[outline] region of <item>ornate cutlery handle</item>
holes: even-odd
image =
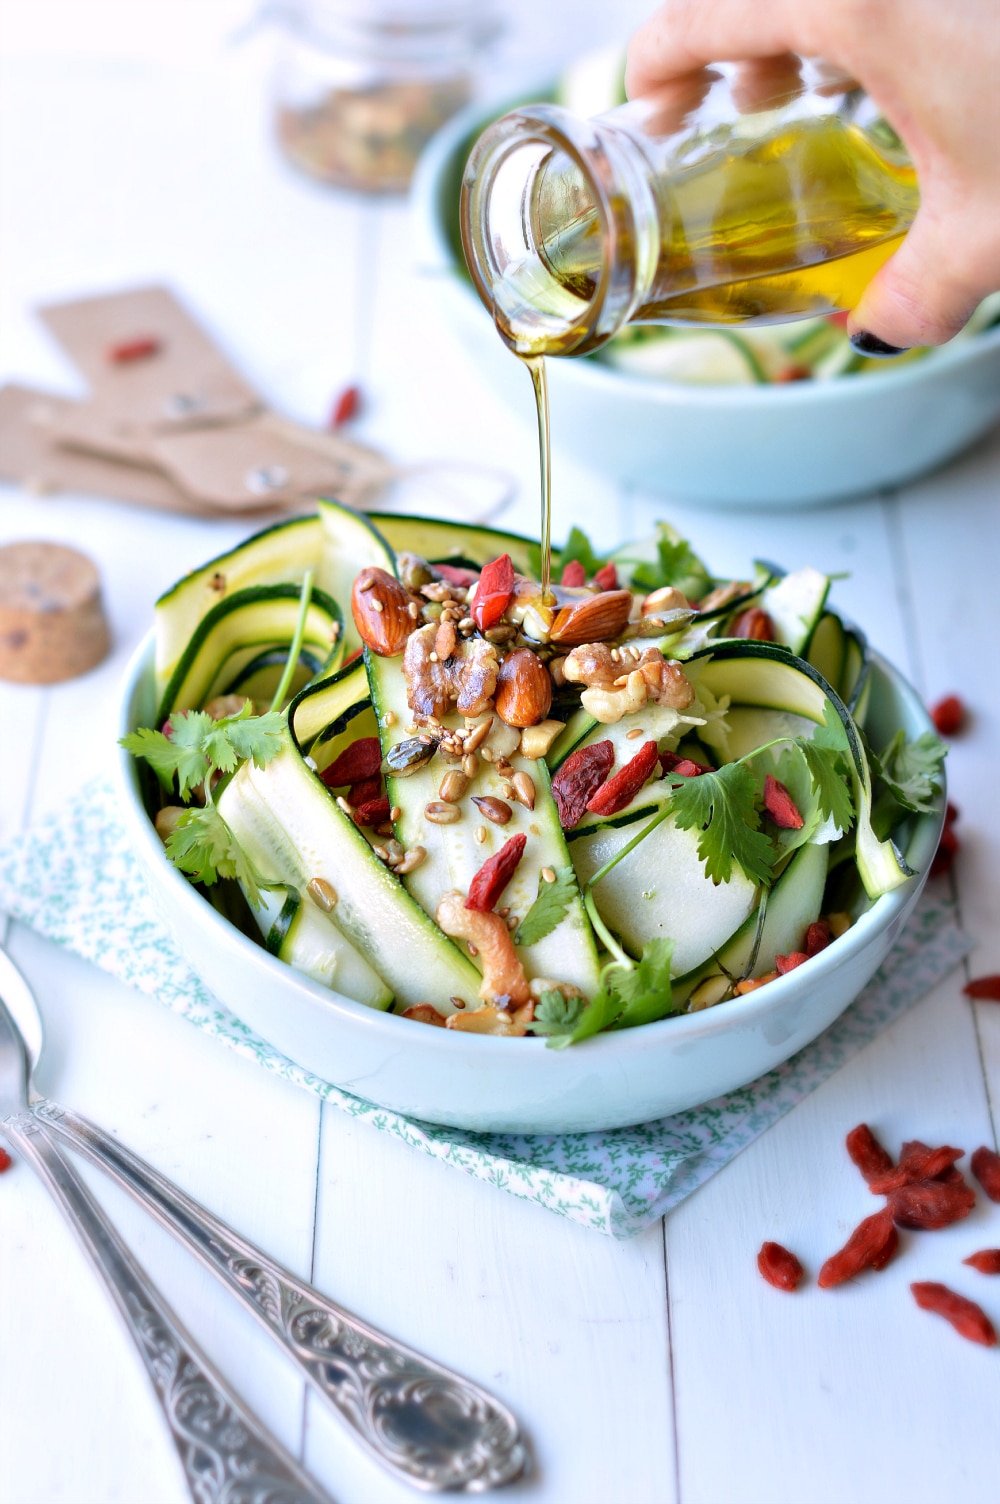
[[[121,1240],[63,1154],[29,1111],[4,1119],[3,1128],[41,1178],[68,1219],[108,1287],[143,1360],[177,1449],[191,1496],[199,1504],[329,1504],[329,1498],[316,1487],[265,1428],[229,1390]]]
[[[272,1260],[119,1143],[87,1120],[50,1102],[39,1102],[34,1109],[37,1117],[125,1188],[192,1249],[255,1314],[378,1459],[410,1483],[424,1489],[482,1491],[517,1479],[525,1469],[528,1456],[513,1415],[482,1389],[363,1323]]]

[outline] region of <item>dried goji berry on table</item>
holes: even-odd
[[[594,583],[603,591],[612,591],[619,589],[619,582],[616,565],[610,562],[600,568],[594,575]]]
[[[938,1230],[966,1217],[975,1206],[975,1192],[966,1183],[924,1180],[899,1187],[888,1194],[888,1210],[897,1225],[918,1230]]]
[[[804,1273],[802,1265],[798,1258],[786,1248],[774,1241],[766,1241],[762,1245],[757,1257],[757,1266],[762,1277],[773,1287],[786,1291],[792,1291],[796,1289]]]
[[[561,576],[561,584],[566,587],[573,588],[581,587],[586,584],[586,571],[582,563],[576,560],[571,560],[563,568]]]
[[[509,554],[505,553],[484,566],[469,607],[470,613],[480,631],[486,631],[493,627],[501,620],[513,595],[515,580],[514,568]]]
[[[956,695],[949,695],[938,701],[930,710],[930,717],[938,733],[943,736],[953,736],[962,729],[966,718],[966,711],[963,701]]]
[[[0,1173],[3,1173],[10,1169],[13,1162],[10,1155],[0,1146]]]
[[[888,1152],[877,1139],[868,1124],[860,1123],[846,1135],[846,1149],[852,1161],[869,1183],[875,1177],[886,1173],[893,1168],[894,1163]]]
[[[567,757],[552,779],[551,791],[557,805],[561,827],[566,831],[575,827],[587,809],[588,800],[604,782],[614,762],[614,746],[610,740],[603,740],[581,748]]]
[[[319,776],[327,787],[337,788],[355,784],[362,780],[374,777],[380,773],[382,756],[378,737],[372,736],[358,739],[349,745]]]
[[[586,807],[589,812],[604,816],[613,815],[626,807],[640,790],[658,765],[659,751],[655,740],[648,740],[632,758],[615,774],[606,781],[588,800]]]
[[[526,844],[526,837],[522,832],[509,838],[500,850],[486,861],[472,879],[465,905],[466,909],[484,912],[491,911],[512,877],[523,855]]]
[[[930,876],[946,875],[951,869],[955,857],[960,849],[960,842],[951,824],[945,824],[941,832],[938,846],[930,866]]]
[[[974,1302],[953,1291],[943,1284],[931,1281],[913,1282],[910,1287],[917,1304],[920,1308],[942,1316],[966,1339],[986,1346],[994,1346],[997,1342],[997,1335],[992,1323],[983,1310]]]
[[[965,1258],[963,1263],[972,1267],[981,1273],[988,1275],[1000,1275],[1000,1248],[980,1250]]]
[[[1000,1155],[984,1146],[977,1149],[973,1154],[970,1161],[972,1172],[989,1198],[995,1202],[1000,1203]]]
[[[899,1234],[894,1224],[890,1233],[880,1253],[876,1254],[872,1259],[869,1267],[875,1272],[881,1272],[897,1253],[899,1246]]]
[[[990,1000],[1000,1002],[1000,975],[989,975],[970,980],[963,988],[964,995],[970,998],[978,1000]]]
[[[328,425],[331,429],[336,429],[349,423],[359,412],[361,405],[361,391],[357,385],[351,384],[344,388],[335,399],[329,416]]]
[[[825,1261],[818,1274],[818,1283],[821,1288],[833,1288],[876,1264],[881,1268],[891,1255],[890,1245],[895,1231],[891,1214],[887,1208],[864,1219],[854,1230],[845,1245]]]
[[[800,951],[784,955],[776,955],[775,960],[775,967],[780,975],[786,974],[806,962],[809,958],[805,952]]]
[[[354,810],[353,817],[356,824],[360,827],[374,827],[385,823],[391,819],[391,807],[388,798],[383,796],[360,805]]]
[[[793,800],[787,788],[770,774],[765,777],[763,797],[764,808],[774,824],[783,829],[801,829],[804,824],[804,819]]]
[[[776,637],[774,625],[769,615],[760,607],[753,607],[736,616],[729,629],[729,636],[747,639],[767,641],[775,641]]]
[[[162,347],[161,341],[153,336],[141,336],[119,342],[109,346],[105,353],[107,361],[112,364],[128,364],[150,358],[158,353]]]
[[[919,1139],[903,1142],[900,1155],[900,1161],[908,1163],[912,1157],[931,1154],[931,1147]],[[923,1177],[952,1184],[968,1185],[965,1178],[955,1165],[951,1164],[935,1174]]]
[[[964,1154],[964,1150],[945,1145],[937,1148],[921,1145],[911,1144],[901,1157],[897,1166],[869,1180],[869,1187],[874,1194],[886,1195],[895,1190],[918,1181],[937,1179],[953,1166]]]

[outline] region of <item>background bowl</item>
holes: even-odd
[[[590,1131],[648,1121],[695,1106],[747,1083],[785,1061],[832,1023],[854,999],[890,950],[921,891],[941,831],[944,792],[934,813],[915,819],[904,847],[917,876],[873,905],[842,938],[804,965],[755,992],[712,1009],[600,1036],[564,1050],[550,1050],[542,1039],[507,1039],[440,1030],[372,1010],[314,983],[272,956],[219,915],[169,862],[143,804],[136,761],[119,749],[118,778],[128,832],[159,912],[185,958],[210,990],[247,1025],[309,1072],[378,1104],[427,1121],[471,1129],[520,1132]],[[901,725],[912,738],[931,728],[917,693],[883,660],[874,658],[869,730],[879,746]],[[126,673],[120,709],[120,735],[150,722],[154,712],[152,633],[141,644]]]
[[[984,433],[1000,416],[1000,326],[948,346],[925,359],[872,374],[775,385],[705,386],[670,384],[623,373],[589,358],[549,360],[553,444],[615,477],[682,502],[734,506],[800,507],[836,501],[903,483],[943,463]],[[443,316],[507,401],[529,421],[524,376],[496,334],[488,314],[465,274],[455,231],[460,180],[469,145],[484,124],[503,111],[478,106],[456,117],[431,143],[421,161],[412,190],[421,265],[436,277]]]

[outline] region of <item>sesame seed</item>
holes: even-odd
[[[556,878],[555,871],[550,867],[545,867],[541,869],[540,875],[543,881],[548,884],[555,882]]]

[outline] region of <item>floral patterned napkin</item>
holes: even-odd
[[[780,1068],[739,1090],[696,1109],[636,1127],[589,1134],[511,1135],[468,1132],[414,1121],[353,1096],[301,1068],[248,1029],[201,985],[160,923],[117,814],[114,792],[108,783],[91,784],[66,807],[0,848],[0,908],[182,1015],[247,1058],[313,1092],[336,1107],[477,1178],[604,1233],[628,1237],[669,1211],[841,1066],[957,965],[972,945],[959,929],[952,904],[926,892],[895,949],[852,1007],[819,1038]]]

